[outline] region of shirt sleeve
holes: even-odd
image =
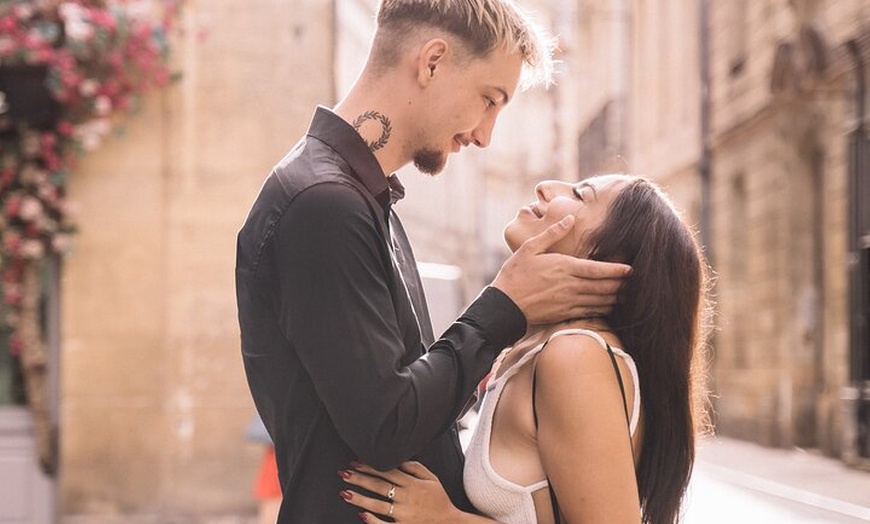
[[[511,299],[495,288],[487,287],[425,355],[407,365],[401,364],[408,348],[416,354],[420,349],[404,347],[391,296],[389,278],[392,268],[383,255],[382,240],[370,204],[355,188],[337,183],[325,183],[311,187],[296,197],[277,225],[274,241],[278,272],[277,311],[283,333],[299,357],[340,436],[362,460],[379,469],[391,469],[416,454],[437,435],[449,427],[490,367],[498,352],[521,337],[526,327],[524,316]]]

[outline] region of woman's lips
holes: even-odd
[[[524,206],[521,210],[529,213],[540,219],[542,216],[535,205],[533,204],[529,204],[531,205]]]

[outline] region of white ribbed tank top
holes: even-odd
[[[519,485],[501,476],[494,469],[490,461],[490,441],[493,415],[504,387],[508,380],[525,365],[536,357],[549,341],[558,336],[580,334],[594,338],[606,352],[606,341],[596,332],[583,329],[566,329],[554,333],[543,343],[530,350],[496,378],[492,378],[487,384],[476,427],[466,450],[466,461],[464,471],[464,481],[465,489],[470,500],[479,511],[504,524],[535,524],[537,520],[532,493],[548,486],[548,481],[543,479],[526,486]],[[626,361],[632,376],[634,387],[634,397],[629,426],[630,434],[634,435],[638,423],[640,407],[639,383],[636,366],[632,358],[621,349],[612,347],[613,353]]]

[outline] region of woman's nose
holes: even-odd
[[[551,195],[550,186],[548,182],[544,181],[536,184],[535,189],[535,193],[538,200],[543,201],[548,201]]]

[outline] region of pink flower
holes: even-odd
[[[9,343],[10,353],[14,356],[19,356],[23,348],[23,344],[19,336],[14,334],[9,338]]]
[[[5,187],[11,184],[15,179],[16,173],[13,168],[8,168],[1,172],[0,173],[0,185]]]
[[[43,214],[43,205],[38,199],[32,196],[26,196],[21,199],[20,208],[18,214],[22,220],[33,222]]]
[[[61,168],[62,164],[60,156],[52,151],[44,154],[43,160],[45,164],[47,169],[51,171],[56,171]]]
[[[28,239],[22,243],[21,250],[21,255],[26,258],[35,260],[43,257],[45,253],[45,249],[43,244],[40,240],[34,239]]]
[[[91,22],[94,24],[109,30],[114,30],[116,27],[116,22],[114,17],[109,12],[99,9],[91,9],[89,13]]]
[[[111,112],[112,108],[112,104],[111,99],[107,96],[100,96],[96,98],[94,105],[95,111],[98,115],[103,116],[107,116]]]
[[[11,194],[6,198],[5,207],[5,213],[6,217],[11,219],[19,216],[21,204],[21,199],[19,195],[15,194]],[[5,237],[4,240],[5,243]]]
[[[6,56],[11,54],[15,48],[15,42],[9,37],[4,36],[0,38],[0,56]]]
[[[72,135],[74,130],[74,126],[69,120],[63,120],[57,123],[57,131],[63,136],[68,137]]]
[[[86,41],[91,39],[94,35],[94,28],[89,24],[79,21],[74,21],[70,22],[68,21],[65,26],[65,33],[68,38],[75,41]]]
[[[61,234],[56,234],[52,239],[52,249],[56,252],[62,254],[68,252],[71,247],[72,243],[69,235]]]
[[[0,32],[7,34],[11,34],[17,29],[18,25],[17,20],[13,16],[10,15],[0,18]]]
[[[78,89],[80,94],[85,97],[91,97],[95,95],[98,91],[99,87],[99,82],[91,78],[89,78],[82,81],[79,85]]]
[[[20,303],[21,297],[21,293],[19,289],[19,286],[6,284],[4,287],[4,302],[9,305],[16,305]]]
[[[30,19],[34,13],[32,6],[25,4],[19,4],[14,7],[13,11],[19,20],[25,21]]]
[[[12,231],[7,231],[3,236],[3,245],[5,250],[13,255],[17,255],[21,247],[21,239],[20,235],[16,232]]]

